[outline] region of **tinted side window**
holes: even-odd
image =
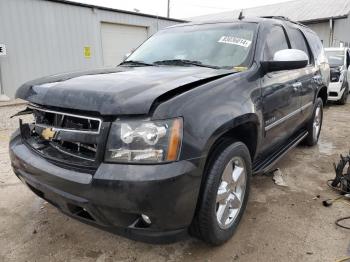
[[[308,47],[305,41],[305,39],[302,33],[299,29],[290,28],[289,31],[289,38],[293,49],[298,49],[303,51],[308,55],[309,59],[309,64],[310,62],[310,55]]]
[[[280,26],[273,26],[271,29],[270,33],[267,35],[267,39],[265,45],[263,59],[266,61],[273,60],[273,57],[276,52],[285,49],[289,49],[287,41],[286,36],[282,27]]]
[[[327,63],[328,63],[326,56],[324,52],[322,41],[319,38],[315,33],[309,32],[306,31],[306,35],[305,35],[312,50],[314,58],[317,62],[318,64]]]

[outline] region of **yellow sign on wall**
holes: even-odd
[[[91,58],[91,47],[89,46],[84,46],[84,57],[87,58]]]

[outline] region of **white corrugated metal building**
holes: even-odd
[[[70,71],[90,69],[108,66],[114,66],[122,60],[125,54],[129,52],[158,30],[184,21],[179,20],[95,6],[60,0],[0,0],[0,57],[1,83],[5,94],[13,99],[16,89],[24,82],[38,77]],[[6,47],[6,55],[3,54]]]
[[[308,26],[318,34],[325,47],[334,46],[338,46],[342,44],[345,46],[350,46],[350,19],[349,15],[350,11],[350,0],[298,0],[281,3],[268,5],[245,9],[243,11],[243,15],[246,17],[273,16],[283,16],[295,21],[298,21]],[[239,14],[242,10],[232,10],[234,11],[229,11],[189,18],[188,20],[194,21],[211,20],[238,18]]]

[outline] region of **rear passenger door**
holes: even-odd
[[[301,73],[297,70],[284,70],[282,71],[278,71],[266,73],[262,78],[261,83],[262,91],[263,115],[265,127],[265,138],[262,147],[263,154],[268,153],[285,142],[296,130],[298,127],[301,114],[300,111],[300,91],[301,89],[298,83],[301,79]],[[289,49],[290,45],[287,38],[286,33],[283,27],[279,25],[274,25],[266,36],[265,45],[263,49],[263,61],[273,60],[274,54],[278,51],[285,49]]]
[[[315,64],[314,59],[309,46],[304,35],[299,28],[289,27],[288,26],[287,31],[291,44],[291,48],[300,50],[304,52],[308,55],[309,59],[308,65],[304,68],[299,69],[295,70],[298,76],[297,82],[299,86],[300,90],[301,100],[301,107],[303,118],[303,120],[307,120],[312,114],[313,110],[313,103],[318,85],[322,83],[322,77],[319,70],[316,68]]]

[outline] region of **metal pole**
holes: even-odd
[[[1,62],[1,58],[0,61],[0,94],[3,95],[4,95],[4,91],[2,83],[2,77]]]
[[[170,0],[168,0],[167,9],[167,18],[170,18]]]
[[[334,25],[333,18],[331,18],[329,19],[330,29],[330,36],[329,43],[329,47],[332,47],[333,46],[334,36]]]
[[[0,102],[6,102],[10,100],[9,97],[8,97],[5,95],[2,81],[2,76],[1,72],[2,74],[1,67],[1,58],[0,61]]]

